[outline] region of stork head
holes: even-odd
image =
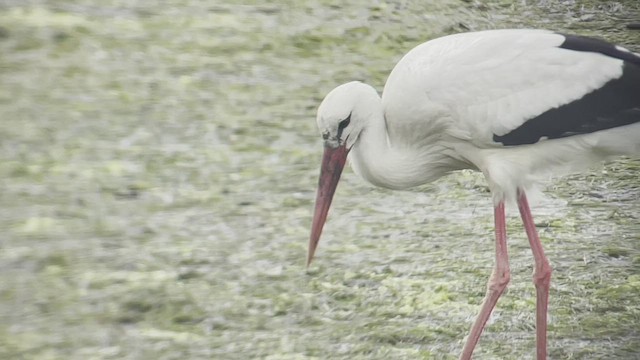
[[[318,187],[309,245],[307,266],[311,263],[329,210],[330,205],[349,151],[356,142],[372,109],[369,105],[379,103],[379,97],[375,89],[363,83],[355,81],[338,86],[327,95],[318,108],[317,119],[318,126],[324,140],[324,150]]]

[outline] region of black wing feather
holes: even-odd
[[[599,88],[589,93],[577,100],[549,110],[524,122],[521,126],[502,136],[494,135],[493,140],[507,146],[530,144],[536,143],[542,139],[551,139],[560,138],[614,128],[640,122],[640,56],[624,50],[602,40],[579,36],[569,35],[562,35],[566,38],[560,48],[577,51],[595,52],[624,61],[622,75],[618,78],[611,80]]]

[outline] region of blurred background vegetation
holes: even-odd
[[[337,84],[358,78],[381,90],[388,72],[405,52],[423,41],[451,33],[495,28],[532,27],[600,37],[640,52],[640,33],[625,26],[640,21],[639,1],[453,0],[435,1],[237,1],[3,0],[0,11],[0,359],[456,359],[483,296],[493,262],[491,200],[480,174],[460,172],[429,186],[403,193],[370,188],[348,170],[337,194],[315,264],[305,271],[306,246],[322,144],[315,128],[315,109],[324,95]],[[534,211],[555,272],[551,290],[549,347],[553,359],[638,359],[640,355],[640,250],[638,160],[623,160],[548,184],[548,196]],[[533,359],[535,295],[530,279],[532,261],[519,220],[509,220],[513,277],[478,347],[476,359]]]

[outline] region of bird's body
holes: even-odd
[[[517,187],[526,187],[550,175],[579,169],[610,156],[640,153],[640,125],[619,130],[614,127],[607,131],[589,132],[588,119],[583,133],[579,136],[581,122],[565,133],[576,132],[576,136],[565,136],[552,141],[543,141],[551,135],[540,134],[542,138],[503,143],[495,140],[495,136],[504,136],[548,110],[573,102],[579,103],[585,95],[622,76],[625,61],[601,53],[569,50],[559,47],[565,40],[564,35],[538,30],[497,30],[453,35],[427,42],[413,49],[400,61],[391,73],[382,94],[380,114],[370,117],[370,127],[362,135],[362,143],[371,132],[386,130],[386,134],[371,134],[373,146],[358,143],[351,151],[352,166],[357,173],[375,185],[396,189],[421,185],[459,168],[474,168],[491,174],[492,189],[497,197],[502,193],[513,196]],[[636,87],[636,107],[640,83],[640,60],[633,71],[627,70]],[[552,121],[569,121],[560,114]],[[636,142],[621,144],[623,138],[630,138]],[[635,118],[640,118],[640,109],[636,108]],[[635,131],[636,136],[628,136],[628,131]],[[621,138],[619,132],[624,132],[627,136]],[[378,140],[382,135],[389,140]]]
[[[354,171],[374,185],[395,189],[407,188],[433,181],[454,170],[469,168],[482,171],[491,187],[496,213],[496,265],[481,314],[473,328],[462,357],[469,358],[486,320],[508,281],[509,274],[504,219],[504,201],[514,200],[518,202],[536,261],[534,280],[538,289],[538,329],[538,358],[543,360],[547,347],[539,337],[546,337],[546,299],[551,271],[538,240],[525,195],[528,189],[539,180],[556,174],[579,169],[601,160],[615,156],[640,154],[640,55],[599,40],[538,30],[494,30],[452,35],[430,41],[416,47],[403,57],[390,74],[381,97],[368,85],[358,82],[341,85],[328,94],[318,110],[318,124],[325,139],[325,152],[310,245],[309,262],[313,255],[345,158],[349,154]]]

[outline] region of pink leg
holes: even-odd
[[[508,284],[510,277],[510,273],[506,240],[506,228],[504,203],[500,202],[494,209],[496,246],[496,261],[493,272],[488,282],[486,295],[482,305],[481,310],[477,317],[465,344],[460,360],[469,360],[489,317],[499,298]]]
[[[537,360],[545,360],[547,353],[547,314],[549,289],[552,270],[546,257],[538,236],[537,230],[534,223],[524,191],[519,190],[518,193],[518,203],[519,209],[534,257],[535,265],[533,276],[533,281],[536,287],[537,296],[536,317],[536,336]]]

